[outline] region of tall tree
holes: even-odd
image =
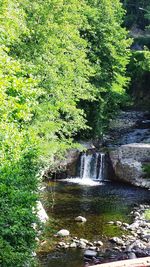
[[[86,14],[88,18],[89,28],[82,32],[82,36],[88,41],[88,57],[91,63],[95,70],[95,75],[91,79],[91,84],[96,87],[96,101],[89,105],[89,120],[96,135],[100,136],[108,125],[109,120],[118,109],[118,108],[124,100],[125,94],[125,90],[126,84],[128,80],[125,73],[126,71],[126,66],[129,60],[129,51],[128,47],[130,46],[131,42],[127,37],[127,32],[122,26],[124,16],[124,12],[125,13],[119,0],[112,1],[108,0],[97,1],[91,0],[87,0],[90,7]]]

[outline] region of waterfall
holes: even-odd
[[[84,154],[83,155],[82,157],[81,155],[81,161],[83,165],[80,167],[84,170],[82,172],[83,174],[81,176],[83,179],[90,178],[91,168],[92,155],[88,155]],[[82,158],[83,157],[83,160]]]
[[[104,176],[104,166],[105,154],[101,153],[100,156],[100,163],[99,174],[98,178],[99,180],[103,180]]]
[[[105,155],[104,153],[97,153],[99,152],[92,154],[88,154],[84,153],[81,155],[80,166],[80,178],[84,180],[88,179],[101,181],[104,179]]]

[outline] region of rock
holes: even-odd
[[[150,240],[150,234],[146,234],[148,235],[143,235],[142,237],[143,241],[148,242],[149,244]]]
[[[136,249],[135,252],[135,253],[138,258],[150,256],[150,249],[146,249],[144,250],[140,249]]]
[[[70,235],[69,231],[65,229],[60,229],[62,230],[58,231],[56,235],[62,237],[66,237]]]
[[[114,237],[110,239],[110,241],[119,245],[124,245],[124,241],[121,239],[117,237]]]
[[[46,223],[49,218],[41,202],[42,201],[37,201],[37,215],[39,219],[42,223]]]
[[[69,248],[69,245],[67,244],[66,243],[64,247],[65,249]]]
[[[137,258],[135,253],[131,252],[128,253],[128,258],[131,259],[136,259]]]
[[[134,231],[138,229],[139,229],[139,222],[135,221],[133,224],[129,225],[127,229],[130,230]]]
[[[127,227],[130,225],[127,223],[122,223],[122,226]]]
[[[82,241],[80,241],[78,245],[79,248],[84,249],[86,248],[86,243],[85,243]]]
[[[74,242],[70,244],[69,247],[72,248],[76,248],[77,246],[78,245]]]
[[[89,250],[89,249],[84,252],[84,257],[88,258],[92,258],[97,256],[97,252],[93,250]]]
[[[88,244],[90,242],[88,240],[81,238],[80,237],[80,242],[85,242],[83,243]]]
[[[122,222],[121,221],[117,221],[116,220],[115,225],[120,226],[122,225]]]
[[[143,243],[141,240],[136,240],[132,245],[133,249],[137,249],[138,248],[142,249],[146,249],[146,245],[144,244]]]
[[[144,179],[144,173],[142,163],[145,161],[150,161],[150,144],[138,143],[131,143],[133,144],[122,145],[116,149],[110,151],[110,159],[111,159],[115,174],[118,178],[119,179],[123,181],[128,182],[131,184],[148,188],[150,188],[150,180],[148,179]],[[137,211],[137,216],[139,216],[139,214]]]
[[[103,242],[101,241],[96,241],[93,243],[97,246],[103,246]]]
[[[88,249],[91,250],[96,250],[98,248],[94,246],[92,246]]]
[[[92,242],[88,242],[88,246],[91,246],[92,248],[93,244]]]
[[[117,251],[121,252],[120,248],[118,247],[114,247],[113,249]]]
[[[76,239],[73,239],[72,241],[78,244],[80,243],[80,240]]]
[[[134,211],[134,216],[140,217],[140,213],[136,211],[135,213]]]
[[[66,243],[64,242],[59,242],[58,245],[58,247],[64,248],[66,245]]]
[[[80,222],[86,222],[87,220],[87,219],[81,216],[79,216],[75,218],[75,221]]]

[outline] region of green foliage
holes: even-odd
[[[31,225],[36,222],[36,216],[32,211],[32,207],[35,206],[36,202],[37,179],[35,177],[37,170],[36,166],[37,150],[35,143],[34,133],[28,129],[28,125],[32,118],[36,103],[35,90],[35,81],[30,78],[25,78],[25,74],[21,67],[20,63],[8,56],[7,51],[8,51],[5,47],[1,47],[0,52],[1,65],[0,72],[0,83],[1,87],[0,96],[0,149],[0,208],[1,215],[0,222],[0,230],[1,234],[0,241],[0,262],[2,266],[19,266],[17,267],[23,266],[26,261],[30,262],[31,258],[31,251],[34,251],[35,245],[35,239],[36,233]]]
[[[78,103],[82,100],[93,100],[95,94],[93,86],[89,83],[89,79],[93,74],[94,70],[90,65],[89,61],[86,54],[87,45],[87,41],[80,37],[79,29],[86,24],[86,18],[84,14],[85,3],[81,4],[78,0],[63,3],[62,1],[50,1],[48,0],[41,3],[33,0],[33,4],[28,3],[27,14],[28,31],[27,34],[22,36],[22,39],[19,45],[14,45],[12,52],[27,62],[28,73],[29,72],[38,79],[38,86],[42,91],[39,101],[39,105],[36,111],[36,115],[34,125],[35,130],[40,137],[40,143],[42,144],[42,148],[49,148],[48,158],[55,151],[60,152],[60,143],[68,148],[68,144],[70,145],[72,137],[81,129],[87,129],[84,110],[80,109]],[[71,9],[74,11],[72,15]]]
[[[37,222],[36,214],[33,214],[32,208],[36,206],[36,201],[37,197],[36,193],[38,184],[35,175],[37,172],[37,157],[38,153],[36,136],[30,126],[30,124],[33,119],[39,93],[35,88],[37,83],[27,72],[23,63],[9,55],[11,46],[15,42],[19,40],[19,34],[22,34],[25,30],[23,11],[16,5],[16,1],[1,1],[1,14],[0,19],[1,23],[0,42],[0,211],[1,215],[0,222],[0,230],[1,234],[0,241],[0,265],[4,267],[20,266],[24,266],[25,262],[31,266],[32,262],[32,257],[31,253],[35,248],[35,240],[36,232],[33,228],[33,223]]]
[[[146,16],[146,11],[149,5],[149,0],[133,0],[135,1],[127,0],[122,0],[123,5],[127,12],[125,20],[125,26],[130,29],[131,28],[135,26],[140,29],[144,30],[146,25],[148,25],[148,21]]]
[[[139,105],[142,109],[148,110],[150,106],[150,95],[149,91],[150,71],[150,52],[146,47],[145,50],[141,51],[136,51],[132,52],[132,54],[129,66],[128,67],[128,72],[131,78],[130,91],[130,95],[131,93],[135,101],[135,105]]]
[[[123,103],[127,102],[127,98],[125,93],[125,89],[128,82],[128,80],[125,76],[126,66],[129,60],[129,55],[130,55],[128,47],[130,46],[131,40],[127,39],[127,32],[122,26],[123,21],[124,13],[122,6],[118,0],[113,1],[106,0],[100,1],[94,1],[90,0],[86,2],[90,5],[90,9],[86,11],[89,24],[89,26],[86,30],[82,32],[82,36],[88,41],[88,56],[91,63],[95,71],[95,75],[90,79],[92,85],[94,85],[96,89],[95,93],[96,97],[92,104],[90,102],[89,108],[87,102],[85,109],[87,109],[89,114],[89,122],[90,126],[94,129],[94,135],[101,136],[108,126],[109,121],[114,115],[118,110],[118,109]]]
[[[93,134],[99,136],[104,132],[109,120],[121,104],[125,94],[125,87],[128,80],[125,76],[125,72],[129,54],[128,49],[130,42],[127,38],[127,31],[121,27],[124,12],[119,1],[104,0],[99,3],[92,0],[86,1],[72,0],[68,1],[56,0],[30,0],[0,0],[0,112],[0,210],[1,214],[0,223],[0,264],[5,267],[32,265],[32,253],[35,248],[35,242],[36,230],[33,229],[33,225],[36,221],[36,214],[33,210],[36,206],[38,180],[36,175],[40,167],[36,168],[42,161],[42,166],[48,165],[55,166],[56,158],[62,156],[66,150],[74,146],[73,139],[81,130],[87,131],[89,126],[93,127]]]

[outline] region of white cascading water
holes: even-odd
[[[68,178],[67,181],[69,182],[76,183],[89,186],[95,186],[100,184],[104,179],[105,158],[105,155],[106,154],[97,152],[98,153],[89,154],[83,153],[81,156],[80,160],[80,164],[79,177],[73,178]]]
[[[104,178],[104,168],[105,154],[103,153],[98,153],[86,155],[86,153],[85,153],[81,155],[80,170],[80,178],[82,178],[84,180],[88,179],[102,181]]]
[[[81,156],[81,162],[80,171],[81,169],[80,173],[80,177],[84,179],[89,178],[90,178],[90,173],[91,171],[90,166],[92,159],[92,155],[88,155],[84,154]]]
[[[98,180],[102,181],[104,178],[104,166],[105,154],[101,153],[100,156],[101,161],[100,159],[100,164],[99,173]]]

